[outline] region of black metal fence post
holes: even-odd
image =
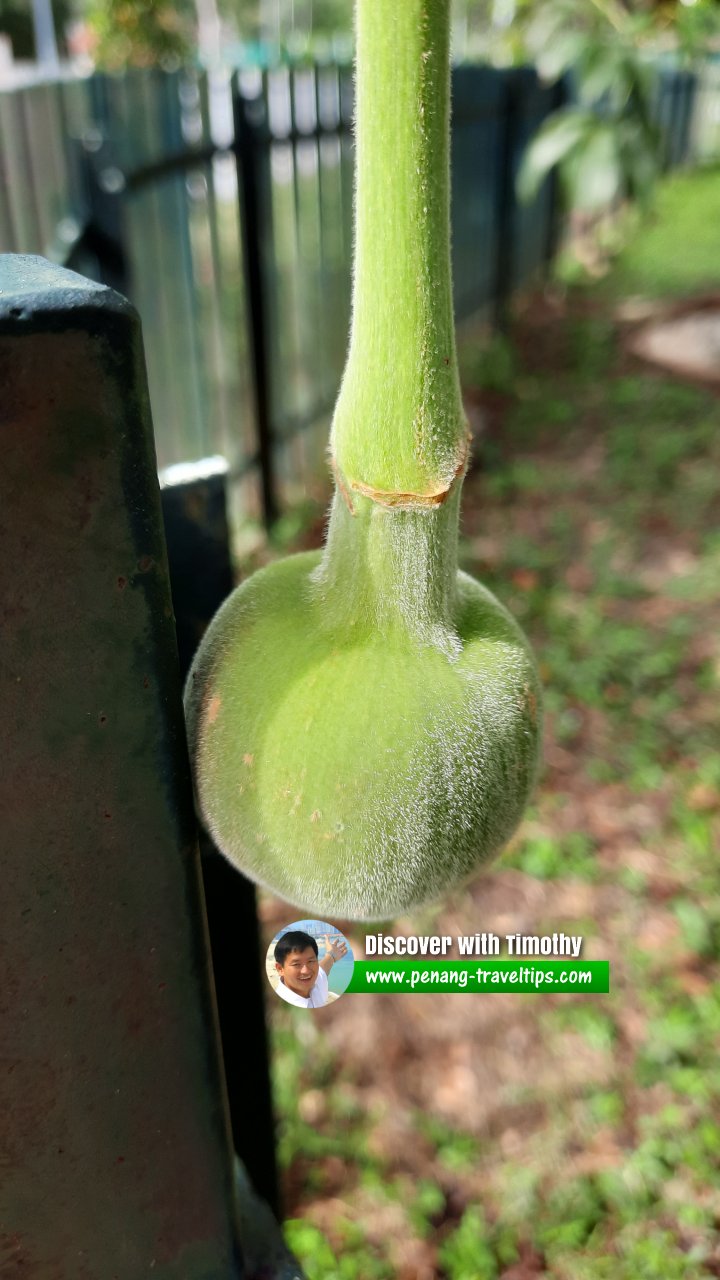
[[[279,1215],[280,1209],[264,998],[266,983],[254,885],[221,856],[207,836],[201,833],[200,847],[213,970],[234,1147],[245,1166],[254,1189]],[[215,460],[214,465],[199,463],[192,468],[196,475],[177,484],[164,477],[161,491],[180,663],[181,678],[185,679],[195,650],[208,623],[234,586],[227,515],[227,468]]]
[[[692,159],[692,125],[696,97],[698,89],[698,77],[692,70],[678,70],[676,74],[678,86],[674,118],[674,125],[676,137],[676,146],[674,161],[675,166],[687,165]]]
[[[42,1280],[62,1275],[90,1280],[135,1280],[148,1275],[169,1280],[239,1280],[243,1274],[219,1055],[163,529],[138,317],[124,298],[40,259],[8,256],[0,260],[0,508],[3,514],[2,596],[4,612],[0,722],[5,733],[0,788],[4,841],[0,926],[3,954],[0,1107],[3,1116],[0,1269]]]
[[[493,305],[495,324],[502,329],[507,320],[507,306],[512,288],[515,250],[515,212],[517,201],[515,186],[515,142],[518,108],[518,96],[522,88],[522,81],[508,70],[502,80],[503,105],[500,117],[502,132],[499,167],[496,178],[495,249],[495,268],[493,284]]]
[[[555,167],[548,177],[549,197],[547,232],[545,243],[545,267],[550,270],[561,245],[563,232],[563,217],[564,213],[561,183],[557,167]],[[569,100],[569,87],[565,77],[560,77],[552,87],[548,115],[566,105]]]
[[[124,204],[125,182],[124,175],[115,161],[108,143],[98,132],[78,142],[78,165],[81,177],[86,218],[81,236],[75,242],[65,264],[71,269],[84,271],[88,254],[92,258],[96,267],[93,276],[109,287],[124,295],[130,293],[129,264],[125,242],[124,219]]]
[[[252,375],[254,405],[256,418],[263,516],[266,528],[270,528],[278,517],[278,507],[273,450],[267,308],[263,254],[263,216],[267,217],[270,211],[262,209],[260,170],[260,149],[265,131],[265,103],[262,95],[248,100],[242,93],[236,76],[233,83],[233,109],[240,217]]]

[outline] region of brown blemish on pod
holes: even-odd
[[[537,724],[537,717],[538,707],[536,695],[527,683],[523,690],[525,697],[525,701],[533,724]]]

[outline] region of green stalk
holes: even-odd
[[[340,478],[350,491],[381,491],[392,504],[404,496],[407,505],[422,505],[445,494],[466,457],[466,430],[458,380],[453,321],[449,236],[449,0],[357,0],[356,146],[356,228],[353,315],[349,353],[333,424],[331,447]]]
[[[460,393],[454,334],[449,239],[449,0],[357,0],[356,231],[352,329],[348,357],[333,421],[331,451],[339,494],[334,503],[325,558],[316,580],[332,588],[325,596],[331,621],[378,626],[403,622],[427,639],[428,627],[450,622],[457,565],[457,500],[467,457],[467,430]]]

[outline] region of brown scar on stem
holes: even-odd
[[[351,480],[342,476],[334,456],[330,457],[331,466],[337,487],[351,515],[356,515],[349,489],[365,497],[388,509],[430,509],[442,505],[448,497],[456,480],[465,474],[468,466],[472,436],[467,430],[461,456],[450,483],[440,488],[423,493],[381,490],[357,480]]]
[[[215,722],[221,706],[222,700],[220,696],[216,694],[210,700],[207,713],[208,721],[211,724]]]
[[[243,755],[243,763],[251,767],[254,762],[254,755],[247,753]]]
[[[355,516],[356,512],[349,492],[345,485],[334,456],[330,454],[330,463],[336,485],[351,515]]]

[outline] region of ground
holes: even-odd
[[[461,561],[509,606],[534,643],[546,692],[545,766],[537,795],[515,840],[493,867],[435,910],[392,924],[395,933],[567,932],[584,936],[584,957],[611,960],[610,995],[345,996],[330,1009],[309,1014],[269,1003],[287,1235],[311,1280],[526,1280],[705,1280],[720,1275],[720,866],[720,755],[717,749],[720,613],[720,403],[712,389],[664,374],[631,354],[627,300],[705,292],[720,280],[720,176],[706,173],[676,178],[663,189],[655,223],[640,227],[612,275],[599,285],[547,290],[520,303],[507,335],[463,344],[463,375],[473,419],[483,425],[464,493]],[[288,920],[288,906],[266,896],[261,903],[265,942]],[[361,926],[344,930],[363,955]]]

